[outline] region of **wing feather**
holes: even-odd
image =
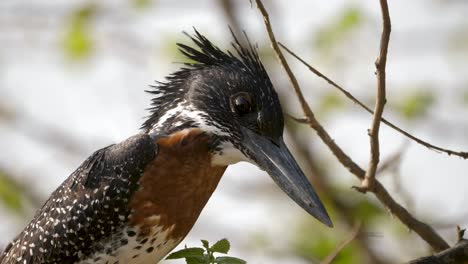
[[[118,144],[108,146],[95,152],[53,192],[42,208],[37,211],[33,219],[25,229],[20,233],[6,249],[0,257],[0,263],[74,263],[102,247],[102,242],[109,238],[111,234],[125,223],[129,214],[128,202],[132,194],[138,187],[138,181],[146,166],[157,156],[157,146],[147,134],[138,134]]]

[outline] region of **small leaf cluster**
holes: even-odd
[[[180,259],[184,258],[187,264],[246,264],[246,261],[238,258],[227,256],[214,256],[215,253],[227,254],[230,249],[230,242],[226,239],[221,239],[211,246],[207,240],[201,240],[203,248],[199,247],[186,247],[183,249],[172,253],[165,259]]]

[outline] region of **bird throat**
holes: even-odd
[[[157,140],[158,150],[157,158],[148,166],[139,181],[139,188],[133,195],[130,202],[131,213],[130,218],[130,225],[138,227],[141,237],[150,233],[155,226],[167,231],[167,239],[180,241],[188,234],[217,185],[227,166],[216,166],[211,163],[210,138],[199,129],[186,129]]]

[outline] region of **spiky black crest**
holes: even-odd
[[[198,50],[187,45],[178,43],[179,51],[193,62],[184,63],[185,67],[172,74],[167,77],[165,82],[156,82],[156,85],[152,85],[152,90],[146,91],[153,95],[150,109],[150,114],[142,126],[145,131],[149,131],[156,122],[161,118],[162,114],[170,109],[175,107],[184,100],[189,88],[186,82],[199,71],[209,68],[224,67],[231,67],[240,70],[256,79],[260,79],[269,80],[268,74],[261,62],[257,52],[257,47],[253,45],[245,34],[247,46],[243,46],[231,29],[233,40],[231,45],[235,51],[235,55],[230,51],[223,51],[195,29],[194,30],[194,36],[184,32],[196,46]]]
[[[202,66],[217,66],[215,65],[223,66],[231,64],[247,69],[251,73],[257,76],[261,76],[266,73],[264,68],[259,58],[256,47],[252,45],[252,44],[246,36],[248,47],[244,47],[231,29],[232,36],[234,40],[231,44],[235,51],[238,57],[237,57],[230,51],[224,52],[207,39],[206,37],[202,35],[195,29],[195,36],[190,36],[189,34],[185,33],[196,45],[201,50],[199,51],[181,43],[176,43],[180,51],[188,58],[194,61],[193,63],[186,63],[186,65],[195,68]]]

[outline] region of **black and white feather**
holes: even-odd
[[[247,129],[274,141],[282,136],[283,128],[283,116],[278,97],[253,45],[249,42],[247,47],[243,46],[235,36],[232,45],[236,53],[224,52],[196,30],[195,34],[189,37],[197,48],[178,43],[181,52],[193,62],[185,63],[183,68],[167,77],[165,82],[159,82],[148,92],[153,96],[149,116],[142,126],[143,132],[118,144],[109,146],[95,152],[55,191],[26,228],[17,236],[0,257],[0,263],[41,263],[45,264],[60,263],[107,263],[109,259],[117,260],[108,263],[119,263],[120,256],[116,256],[119,248],[132,249],[124,251],[131,258],[137,257],[141,254],[152,253],[151,259],[161,259],[167,251],[174,247],[179,242],[173,241],[158,252],[144,239],[138,242],[135,237],[137,230],[128,229],[129,199],[138,187],[138,180],[146,167],[157,155],[156,139],[190,127],[200,129],[210,136],[213,163],[225,166],[246,159],[245,152],[242,148],[242,129]],[[233,100],[240,94],[248,95],[250,103],[249,112],[241,115],[233,108]],[[158,237],[154,237],[154,243],[159,243]],[[156,230],[153,235],[158,236],[160,231]]]
[[[101,252],[112,255],[122,243],[129,243],[123,239],[127,235],[122,233],[125,229],[125,224],[130,213],[128,206],[129,199],[138,186],[138,179],[146,166],[156,155],[157,147],[147,134],[138,134],[117,145],[111,145],[95,152],[59,187],[52,194],[41,209],[37,211],[33,219],[29,224],[10,244],[0,258],[0,263],[13,263],[30,264],[34,263],[51,264],[77,263],[85,260]],[[116,240],[112,244],[110,240]]]
[[[237,90],[242,91],[246,90],[259,97],[256,101],[260,102],[268,102],[272,105],[279,103],[268,75],[257,53],[257,48],[248,41],[248,47],[243,46],[233,33],[234,40],[231,44],[235,51],[235,54],[230,51],[225,52],[211,42],[204,36],[195,30],[195,34],[191,36],[186,34],[199,49],[196,49],[184,44],[178,43],[179,49],[192,62],[184,63],[185,67],[167,77],[165,82],[158,82],[148,91],[153,97],[149,116],[142,126],[145,131],[175,129],[180,129],[180,126],[195,127],[200,124],[200,120],[192,120],[197,118],[209,123],[209,125],[227,130],[224,124],[219,124],[221,120],[214,120],[218,118],[231,118],[227,116],[221,117],[215,115],[225,109],[220,107],[230,107],[224,100]],[[200,116],[193,118],[193,110],[200,110]],[[282,113],[273,112],[276,118],[282,119]],[[184,117],[184,111],[192,113],[192,117]],[[259,105],[259,107],[267,107],[270,105]],[[274,95],[271,99],[266,97]]]

